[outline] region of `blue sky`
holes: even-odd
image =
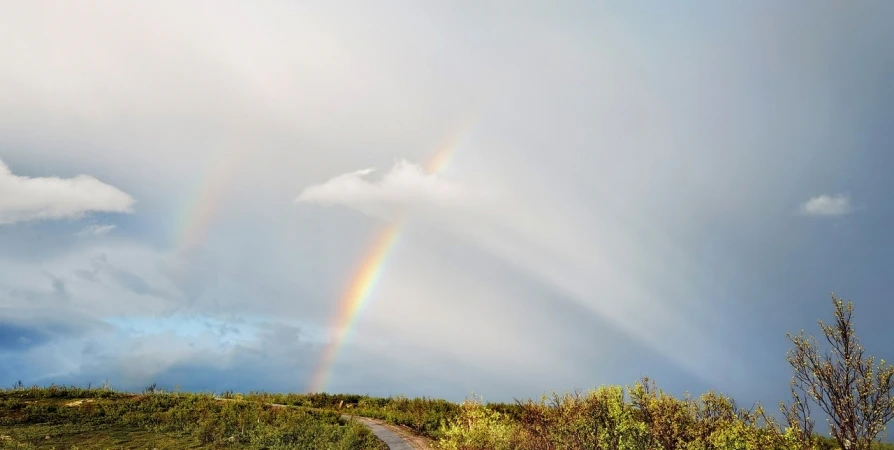
[[[0,158],[9,170],[0,173],[0,384],[61,382],[141,389],[150,384],[194,390],[304,391],[332,334],[333,316],[374,236],[398,215],[408,221],[335,364],[327,390],[388,395],[400,393],[461,399],[473,390],[492,401],[540,395],[545,391],[631,383],[646,374],[674,393],[720,389],[745,402],[775,403],[787,394],[786,333],[809,329],[831,313],[830,291],[855,301],[858,329],[870,353],[889,358],[892,262],[890,178],[894,89],[893,7],[887,2],[784,4],[778,2],[596,5],[570,2],[367,3],[293,2],[218,3],[187,2],[43,4],[38,1],[2,7],[0,70]],[[433,176],[421,169],[451,141],[450,163]]]

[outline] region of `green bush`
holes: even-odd
[[[517,426],[510,418],[499,412],[489,408],[474,397],[465,401],[459,408],[459,414],[445,425],[440,443],[442,448],[446,450],[510,450],[516,448],[518,433]]]

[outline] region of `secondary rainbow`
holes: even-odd
[[[370,299],[381,276],[389,256],[395,247],[406,223],[404,219],[399,219],[380,230],[362,261],[337,309],[333,326],[334,334],[324,348],[319,361],[309,383],[308,392],[314,393],[323,392],[328,382],[339,351],[347,339],[359,316]],[[442,145],[424,167],[429,174],[440,173],[448,166],[461,140],[470,130],[473,121],[468,121]]]
[[[190,251],[202,244],[206,238],[207,232],[212,222],[217,215],[224,198],[228,186],[233,177],[234,173],[246,156],[245,152],[222,151],[215,156],[215,160],[206,166],[198,180],[198,187],[194,190],[195,194],[189,197],[180,219],[175,222],[175,227],[172,231],[172,237],[175,254],[182,254]]]

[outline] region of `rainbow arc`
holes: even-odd
[[[358,270],[352,278],[348,288],[338,305],[333,326],[334,334],[322,350],[320,359],[312,376],[307,390],[312,393],[323,392],[329,380],[340,349],[344,345],[362,312],[369,301],[382,274],[389,256],[393,251],[406,225],[406,220],[401,218],[387,225],[376,234],[369,249],[362,259]],[[453,158],[456,149],[470,130],[473,122],[469,121],[447,140],[424,166],[427,174],[437,174],[443,172]]]

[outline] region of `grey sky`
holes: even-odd
[[[726,3],[454,2],[55,2],[0,2],[0,157],[10,174],[0,176],[0,289],[0,382],[111,382],[130,389],[157,382],[196,389],[303,390],[314,370],[336,308],[373,237],[397,214],[409,218],[368,303],[336,362],[328,389],[386,395],[399,392],[459,399],[473,390],[493,400],[651,377],[675,393],[717,387],[746,401],[779,401],[786,393],[785,336],[828,316],[830,290],[855,300],[866,345],[884,358],[892,307],[885,298],[891,267],[889,154],[894,7],[887,2],[784,4],[773,2]],[[349,179],[366,190],[329,189],[323,202],[294,201],[305,191],[330,186],[334,178],[369,168],[377,171]],[[455,142],[452,160],[436,177],[420,171],[447,142]],[[89,183],[88,203],[71,182],[11,185],[13,180],[77,179]]]

